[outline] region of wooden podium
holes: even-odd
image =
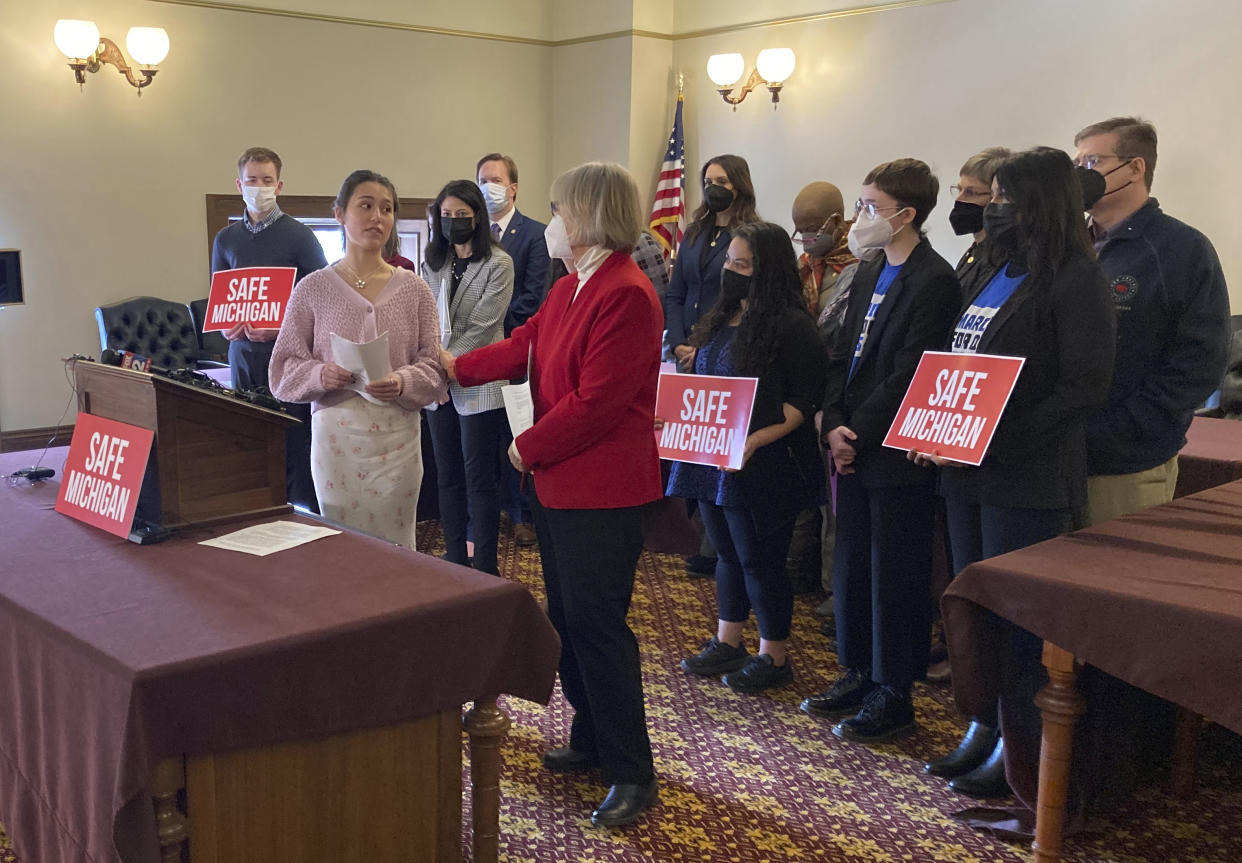
[[[300,421],[278,411],[263,408],[234,397],[148,373],[87,361],[73,362],[79,411],[152,430],[154,439],[134,521],[168,529],[236,519],[290,513],[286,491],[285,428]]]

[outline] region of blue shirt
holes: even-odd
[[[896,265],[886,264],[877,280],[856,346],[848,374],[847,381],[853,378],[859,360],[864,350],[870,327],[889,288],[895,280],[901,268],[901,264]]]
[[[1013,294],[1026,278],[1027,273],[1011,274],[1007,268],[996,274],[974,300],[961,317],[955,328],[951,352],[960,353],[976,353],[982,336],[998,311]]]

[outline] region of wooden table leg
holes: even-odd
[[[184,760],[179,757],[161,761],[156,768],[152,789],[152,794],[162,863],[181,863],[183,849],[189,837],[189,821],[178,805],[178,795],[185,786],[185,773]]]
[[[501,743],[510,726],[510,719],[493,699],[476,701],[464,718],[464,726],[470,737],[471,783],[473,814],[472,837],[474,863],[497,863],[499,836],[499,780],[501,761],[500,749]]]
[[[1043,663],[1049,675],[1049,682],[1034,699],[1042,714],[1042,734],[1037,797],[1035,839],[1033,848],[1035,863],[1060,863],[1069,780],[1074,726],[1078,717],[1085,711],[1085,699],[1075,690],[1077,671],[1073,655],[1045,640],[1043,650]]]
[[[1199,738],[1203,723],[1201,718],[1198,714],[1179,706],[1176,715],[1171,773],[1171,781],[1172,791],[1175,796],[1186,797],[1193,792]]]

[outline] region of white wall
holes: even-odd
[[[1242,78],[1242,55],[1236,40],[1242,29],[1242,4],[1217,0],[1093,0],[959,0],[951,3],[677,41],[673,61],[687,73],[686,130],[688,168],[719,152],[735,152],[749,159],[763,216],[789,226],[791,200],[804,183],[819,179],[835,182],[851,202],[867,170],[880,162],[903,155],[923,158],[937,171],[944,193],[927,226],[934,245],[952,261],[965,245],[947,228],[948,188],[967,156],[990,144],[1021,148],[1045,144],[1073,150],[1073,133],[1089,123],[1120,114],[1138,113],[1155,123],[1160,134],[1160,153],[1153,192],[1166,210],[1203,230],[1214,241],[1231,284],[1234,309],[1242,312],[1242,211],[1233,200],[1242,186],[1242,165],[1232,154],[1242,133],[1237,87]],[[754,93],[733,113],[721,100],[704,72],[709,54],[740,50],[752,65],[759,49],[782,46],[796,49],[797,67],[774,113],[764,88]],[[703,17],[684,22],[683,13],[700,0],[678,0],[678,29],[703,26]]]
[[[0,309],[0,336],[7,358],[0,362],[0,429],[13,430],[54,425],[69,395],[58,358],[76,352],[99,354],[93,307],[142,293],[186,301],[207,294],[208,272],[204,194],[234,192],[235,158],[248,145],[276,148],[285,162],[286,193],[334,195],[347,172],[367,166],[388,174],[404,196],[433,196],[448,179],[472,176],[477,157],[494,149],[511,153],[521,166],[523,201],[540,201],[536,213],[547,209],[552,49],[123,0],[31,4],[0,0],[0,150],[6,161],[0,176],[0,248],[21,248],[27,304]],[[105,34],[119,40],[135,21],[163,26],[170,32],[172,50],[151,88],[140,98],[111,66],[89,76],[81,93],[50,37],[55,19],[90,15]]]

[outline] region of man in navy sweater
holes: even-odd
[[[487,206],[493,236],[514,261],[514,288],[503,326],[505,338],[538,310],[545,296],[549,259],[544,233],[547,225],[518,212],[515,205],[518,188],[518,168],[512,157],[497,153],[490,153],[479,160],[476,166],[477,181]],[[501,470],[506,477],[509,495],[509,514],[514,526],[515,543],[520,546],[533,546],[536,541],[529,496],[521,485],[520,476],[510,463],[507,456],[501,455]],[[506,423],[504,444],[506,449],[511,439]]]
[[[1115,372],[1106,404],[1088,420],[1088,521],[1093,524],[1172,500],[1177,479],[1177,457],[1195,410],[1218,385],[1224,370],[1229,340],[1229,299],[1221,266],[1211,242],[1200,232],[1163,212],[1150,193],[1157,156],[1157,135],[1153,125],[1135,117],[1117,117],[1085,127],[1075,138],[1077,164],[1100,172],[1106,180],[1104,195],[1090,208],[1090,225],[1101,268],[1110,282],[1118,316]]]
[[[221,230],[213,240],[211,271],[253,267],[296,267],[299,281],[308,273],[328,266],[323,250],[310,228],[281,212],[275,200],[283,187],[280,157],[270,149],[254,147],[246,150],[239,159],[236,185],[247,206],[242,218]],[[224,332],[229,341],[229,362],[233,388],[240,389],[268,388],[268,367],[278,329],[254,329],[245,323]],[[302,422],[286,432],[286,472],[288,501],[318,513],[319,509],[310,470],[310,406],[306,404],[285,404],[286,410]]]

